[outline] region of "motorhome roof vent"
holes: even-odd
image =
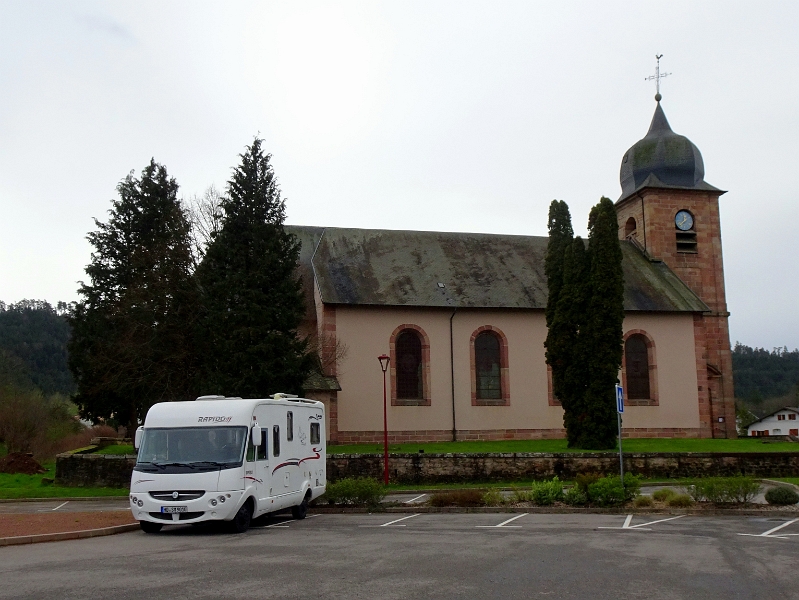
[[[205,395],[196,398],[196,401],[216,400],[220,400],[225,399],[225,397],[220,395]]]
[[[278,393],[268,396],[273,399],[289,399],[298,398],[298,396],[293,394],[279,393]]]

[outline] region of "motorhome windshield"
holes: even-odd
[[[145,428],[138,454],[136,469],[141,470],[165,470],[174,471],[223,469],[241,466],[248,431],[246,427],[229,427],[215,426],[209,427],[164,428]]]

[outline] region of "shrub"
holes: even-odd
[[[786,486],[778,486],[770,489],[766,492],[765,497],[766,501],[770,504],[779,505],[791,505],[799,502],[799,495],[792,489]]]
[[[634,502],[634,506],[638,508],[649,507],[653,506],[653,498],[650,496],[642,495],[635,498]]]
[[[667,502],[673,496],[677,495],[676,491],[670,488],[664,488],[655,491],[652,495],[653,499],[659,501],[663,502]]]
[[[760,490],[762,486],[750,477],[738,476],[724,478],[720,477],[706,478],[695,480],[689,488],[689,493],[694,501],[707,501],[715,504],[732,503],[744,503],[751,502]]]
[[[588,489],[590,485],[596,482],[600,479],[600,476],[596,474],[591,473],[589,474],[578,474],[575,479],[575,486],[584,494],[588,495]]]
[[[385,496],[385,487],[374,479],[364,477],[358,478],[348,478],[332,483],[327,484],[325,493],[319,501],[334,504],[378,506]]]
[[[687,494],[674,494],[668,498],[667,502],[670,507],[681,508],[685,508],[691,506],[693,502],[692,498]]]
[[[588,498],[591,502],[600,506],[611,506],[621,504],[634,498],[638,495],[640,488],[640,480],[637,476],[631,475],[627,475],[622,486],[621,478],[617,476],[604,477],[589,485],[588,490]]]
[[[503,505],[507,503],[505,496],[499,490],[495,489],[490,489],[484,493],[482,497],[482,501],[485,506],[499,506]]]
[[[551,481],[533,482],[530,494],[530,500],[536,505],[544,506],[551,505],[555,502],[563,500],[563,485],[556,475]]]
[[[563,496],[563,500],[566,504],[574,506],[579,506],[587,504],[588,500],[587,494],[580,489],[577,485],[567,489]]]
[[[454,506],[467,507],[482,506],[485,490],[473,489],[466,489],[464,490],[456,490],[441,492],[437,492],[432,495],[429,502],[431,506],[437,507]]]
[[[513,501],[518,503],[523,502],[527,502],[531,501],[531,491],[525,490],[518,488],[513,488],[512,493],[513,497]]]

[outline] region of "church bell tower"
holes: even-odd
[[[660,103],[661,97],[658,89],[656,108],[647,134],[627,151],[622,160],[620,175],[622,193],[616,204],[620,237],[634,244],[652,260],[665,262],[707,306],[709,311],[694,314],[694,332],[697,366],[700,430],[703,437],[736,437],[736,429],[731,354],[724,280],[719,209],[719,197],[725,193],[704,181],[704,164],[698,148],[687,138],[672,131]]]

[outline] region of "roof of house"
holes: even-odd
[[[312,282],[315,275],[322,302],[330,304],[395,306],[545,309],[548,294],[544,266],[548,237],[486,234],[286,226],[287,231],[296,235],[301,242],[300,271],[305,283],[306,294],[313,294]],[[706,312],[708,308],[663,262],[651,260],[630,242],[622,242],[625,287],[624,306],[627,311]]]
[[[791,407],[785,406],[787,407],[782,407],[765,416],[750,424],[746,427],[750,427],[759,423],[760,423],[766,419],[773,416],[782,411],[791,411],[795,413],[799,414],[799,407]]]

